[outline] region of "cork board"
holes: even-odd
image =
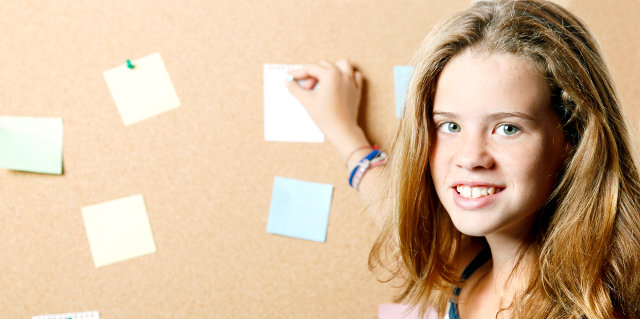
[[[62,117],[64,121],[64,174],[60,176],[0,170],[0,311],[5,318],[27,318],[41,314],[99,310],[103,319],[128,318],[376,318],[378,303],[389,302],[396,290],[377,281],[366,265],[369,248],[377,233],[373,223],[363,211],[357,192],[348,188],[340,159],[329,144],[266,143],[263,136],[262,71],[263,63],[300,63],[348,58],[362,70],[367,81],[362,120],[371,139],[382,144],[396,128],[393,101],[393,65],[406,64],[425,35],[440,18],[466,6],[469,1],[384,1],[380,0],[268,1],[124,1],[120,0],[27,2],[11,0],[0,3],[0,84],[0,115]],[[629,120],[638,129],[640,92],[640,23],[640,0],[574,1],[561,1],[586,21],[599,40],[620,93]],[[99,268],[94,266],[81,214],[81,207],[142,193],[157,248],[155,253]],[[182,103],[179,108],[130,126],[123,125],[101,73],[132,58],[145,56],[159,51]],[[271,235],[265,231],[274,176],[283,176],[335,185],[326,244]]]

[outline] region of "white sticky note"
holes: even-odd
[[[98,311],[89,311],[85,312],[78,312],[72,313],[56,314],[44,315],[32,316],[32,319],[100,319],[100,316]]]
[[[266,141],[293,142],[313,142],[320,143],[324,142],[324,135],[313,121],[307,112],[297,99],[290,94],[286,86],[287,73],[289,69],[300,68],[300,65],[275,64],[265,64],[263,69],[264,75],[264,132]]]
[[[82,213],[91,250],[96,268],[98,267],[155,252],[156,249],[144,202],[142,195],[137,195],[82,208]]]
[[[158,52],[145,57],[130,61],[134,68],[130,69],[124,64],[104,72],[105,80],[125,125],[129,125],[170,110],[180,106],[180,102],[161,57]]]

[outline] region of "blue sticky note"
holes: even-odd
[[[62,174],[62,154],[63,132],[63,123],[61,118],[20,117],[18,116],[0,116],[0,166],[12,170],[26,171],[39,173],[58,174]]]
[[[407,66],[397,65],[393,67],[394,73],[394,88],[395,94],[396,116],[397,118],[401,118],[404,110],[404,102],[405,97],[408,87],[409,83],[414,67],[412,66]]]
[[[280,177],[275,177],[267,229],[269,233],[297,238],[319,242],[326,242],[326,236],[333,189],[333,185],[310,182],[299,180]]]

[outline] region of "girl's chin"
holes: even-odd
[[[454,225],[458,231],[468,236],[477,237],[483,237],[493,233],[500,227],[489,220],[485,214],[475,213],[468,213],[463,216],[450,216]],[[471,214],[476,216],[470,216]]]

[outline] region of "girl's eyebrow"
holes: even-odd
[[[492,113],[484,117],[491,120],[497,120],[507,118],[511,118],[513,117],[535,122],[535,118],[532,116],[528,114],[520,112],[499,112],[495,113]]]
[[[535,121],[534,117],[525,113],[519,112],[498,112],[494,113],[491,113],[483,117],[489,120],[498,120],[506,118],[519,118],[530,121]],[[433,114],[434,117],[437,116],[446,118],[451,119],[455,119],[459,117],[457,113],[447,112],[434,111]]]
[[[446,117],[444,118],[454,119],[458,117],[456,113],[446,112],[433,111],[432,113],[433,117],[437,116]]]

